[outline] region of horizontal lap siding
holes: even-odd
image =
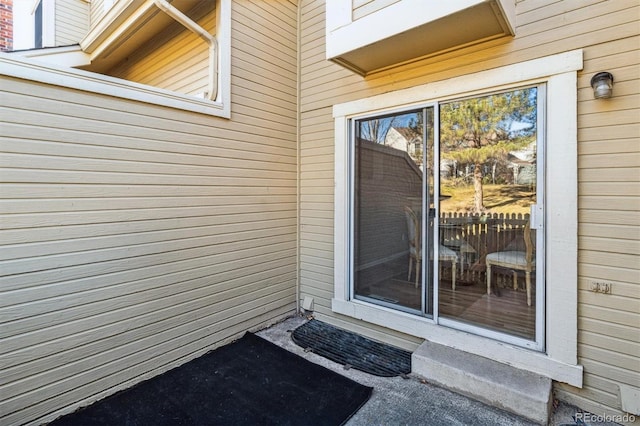
[[[244,1],[233,3],[232,64],[251,63],[255,70],[282,69],[268,86],[245,80],[249,67],[232,67],[232,120],[227,120],[16,79],[2,78],[2,112],[0,209],[2,233],[0,299],[0,424],[47,421],[189,360],[242,334],[285,316],[295,311],[297,242],[296,49],[296,5],[290,2]],[[261,41],[251,46],[252,36]]]
[[[579,293],[579,361],[585,368],[585,387],[579,390],[562,384],[557,386],[557,394],[562,398],[596,412],[602,407],[620,408],[618,383],[637,387],[640,382],[640,333],[637,328],[640,323],[640,224],[640,120],[638,110],[640,95],[640,56],[638,52],[640,37],[636,35],[602,42],[585,50],[584,70],[579,77],[578,111],[579,223],[578,289]],[[614,97],[608,100],[595,100],[588,82],[594,73],[605,70],[614,74]],[[592,281],[607,282],[613,285],[612,295],[605,295],[588,291]],[[638,16],[637,6],[633,14]]]
[[[314,297],[315,311],[320,318],[337,325],[342,326],[380,340],[384,340],[406,349],[415,349],[420,339],[391,332],[384,328],[361,323],[342,316],[336,316],[331,311],[331,299],[333,295],[333,162],[334,142],[332,104],[338,102],[327,96],[323,102],[316,102],[310,92],[318,93],[322,90],[332,91],[338,94],[349,89],[341,84],[344,80],[355,83],[361,81],[361,78],[324,59],[324,1],[302,2],[301,65],[301,105],[300,166],[301,170],[300,197],[300,287],[302,296],[308,295]],[[322,82],[315,85],[316,80]]]
[[[517,4],[517,37],[496,40],[432,57],[363,79],[324,59],[324,2],[319,0],[301,1],[301,184],[300,218],[301,276],[301,297],[314,296],[317,311],[322,318],[410,348],[416,342],[409,337],[331,313],[333,291],[333,159],[334,145],[332,105],[344,102],[575,49],[584,50],[584,70],[578,73],[579,263],[579,325],[579,362],[585,369],[583,390],[560,384],[556,389],[559,396],[594,412],[619,413],[620,406],[617,395],[618,383],[637,384],[640,379],[637,362],[640,351],[640,336],[637,330],[640,319],[640,235],[638,218],[640,211],[640,156],[638,107],[640,75],[638,20],[639,6],[635,0],[607,1],[522,1]],[[589,81],[592,75],[605,69],[615,75],[614,98],[607,100],[594,100]],[[598,294],[587,291],[591,280],[613,282],[613,295]]]
[[[55,10],[55,46],[65,46],[79,43],[82,38],[87,34],[89,26],[89,3],[83,0],[57,0]]]

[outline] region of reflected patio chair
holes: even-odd
[[[468,233],[466,219],[463,221],[459,218],[457,223],[443,223],[442,220],[440,224],[441,238],[442,245],[456,253],[459,257],[461,279],[464,276],[465,272],[465,263],[470,265],[471,263],[470,259],[475,258],[477,251],[466,241],[468,237],[466,234]],[[451,217],[446,220],[451,221]]]
[[[530,222],[527,220],[524,230],[524,239],[525,251],[515,250],[508,250],[489,253],[486,257],[486,268],[487,294],[491,295],[492,266],[496,266],[511,269],[513,273],[513,285],[515,291],[517,288],[518,271],[525,271],[525,278],[527,298],[527,305],[531,307],[531,274],[535,269],[535,262],[533,258],[533,244],[530,226]]]
[[[404,207],[407,223],[410,252],[409,259],[409,269],[407,281],[410,281],[414,263],[415,261],[415,287],[418,288],[418,283],[422,256],[421,249],[421,241],[420,222],[414,211],[409,206]],[[439,266],[441,262],[451,262],[452,266],[452,289],[455,290],[456,282],[456,266],[458,259],[457,254],[452,250],[440,244],[439,249]],[[442,276],[440,265],[439,275]]]

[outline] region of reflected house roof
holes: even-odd
[[[509,153],[507,158],[509,162],[511,165],[507,167],[512,167],[512,165],[517,165],[521,166],[530,165],[535,163],[535,159],[531,160],[522,159],[517,156],[512,154],[513,153]]]
[[[385,138],[385,145],[389,146],[407,153],[409,157],[413,159],[413,161],[421,165],[422,161],[417,153],[419,151],[418,147],[422,145],[422,135],[419,134],[414,130],[409,127],[398,127],[392,126],[389,130]]]
[[[520,165],[528,165],[536,163],[536,142],[534,141],[528,145],[525,149],[514,151],[509,152],[507,158],[510,163]]]
[[[416,131],[409,127],[395,127],[395,126],[390,129],[396,132],[406,139],[407,141],[422,140],[422,138],[420,134],[416,133]]]

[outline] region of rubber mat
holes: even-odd
[[[257,426],[298,426],[302,425],[329,426],[343,425],[370,397],[372,389],[285,350],[258,336],[248,333],[241,339],[212,351],[185,364],[56,420],[49,426]]]
[[[375,341],[365,337],[317,320],[313,319],[295,329],[292,334],[292,339],[297,345],[340,364],[382,377],[391,377],[411,373],[411,353],[401,349]]]

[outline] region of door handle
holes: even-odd
[[[543,229],[544,225],[544,210],[542,205],[532,204],[530,207],[530,225],[531,229],[535,229],[539,230]]]

